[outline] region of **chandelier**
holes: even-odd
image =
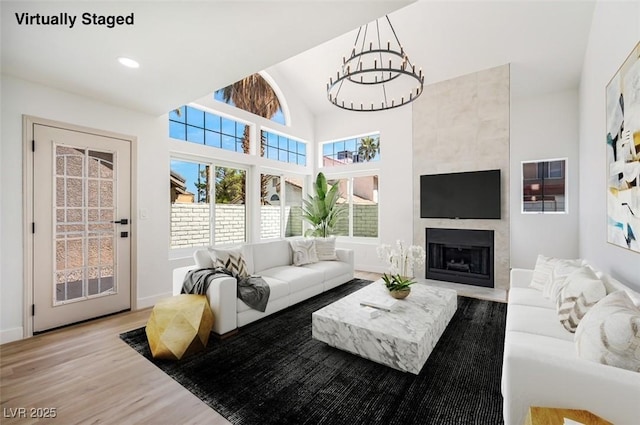
[[[390,109],[406,105],[419,97],[423,90],[424,77],[420,68],[416,73],[416,66],[412,64],[400,43],[388,16],[385,16],[388,27],[381,28],[380,19],[361,27],[358,31],[354,45],[349,57],[343,57],[341,66],[334,76],[330,77],[327,86],[327,96],[329,101],[339,108],[352,111],[378,111]],[[385,34],[388,38],[385,46],[381,41]]]

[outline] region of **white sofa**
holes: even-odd
[[[270,297],[264,313],[251,308],[237,297],[237,283],[234,277],[225,277],[213,279],[206,294],[215,317],[213,332],[222,335],[238,328],[347,282],[354,278],[354,254],[352,250],[336,248],[337,260],[322,261],[302,266],[292,266],[293,253],[288,240],[273,241],[242,245],[242,254],[246,263],[248,273],[261,276],[270,287]],[[213,260],[208,250],[204,249],[194,252],[195,265],[173,269],[173,292],[175,296],[181,292],[183,281],[188,271],[195,268],[213,268]]]
[[[574,334],[566,330],[559,321],[554,303],[543,296],[541,291],[529,287],[534,270],[512,269],[508,302],[502,381],[502,392],[504,400],[504,425],[523,425],[529,406],[539,406],[587,410],[618,425],[631,425],[640,424],[640,373],[601,364],[578,357],[574,341]],[[602,279],[608,293],[618,290],[625,290],[636,305],[640,305],[640,295],[617,281],[605,275]]]

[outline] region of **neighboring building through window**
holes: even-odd
[[[307,148],[306,143],[294,140],[284,136],[263,130],[261,132],[261,156],[283,162],[305,166],[306,166],[306,154]]]
[[[567,213],[566,190],[566,159],[559,159],[557,160],[535,161],[522,162],[522,213]]]
[[[338,141],[324,143],[322,146],[322,157],[323,159],[322,166],[329,166],[376,161],[380,160],[380,140],[378,132],[361,137],[346,139]]]
[[[227,118],[223,117],[189,106],[182,106],[182,107],[169,113],[169,136],[172,138],[232,151],[249,153],[249,130],[246,124]]]

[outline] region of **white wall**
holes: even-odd
[[[580,86],[580,163],[579,216],[579,255],[602,270],[640,290],[640,254],[607,243],[606,227],[605,134],[605,87],[636,44],[640,38],[640,2],[598,2],[595,7],[593,20],[586,52]]]
[[[376,250],[379,243],[394,243],[399,239],[412,242],[412,128],[412,106],[407,106],[381,112],[354,112],[344,111],[337,108],[335,112],[317,117],[315,123],[315,139],[318,143],[337,140],[379,131],[381,151],[380,161],[354,165],[350,169],[370,170],[378,173],[379,177],[379,238],[375,240],[352,241],[346,242],[338,238],[338,246],[355,249],[356,269],[369,271],[384,272],[388,269],[377,257]],[[322,171],[328,176],[333,172],[339,172],[339,167],[326,167]]]
[[[525,98],[511,99],[511,139],[510,150],[511,172],[511,194],[510,199],[511,221],[511,267],[520,268],[533,268],[538,254],[542,254],[561,258],[578,258],[578,171],[579,167],[578,148],[578,89]],[[551,158],[567,158],[568,180],[568,214],[521,214],[521,188],[521,161],[553,159]]]

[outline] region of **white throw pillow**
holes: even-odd
[[[557,311],[561,324],[570,332],[575,332],[579,323],[588,311],[599,301],[606,296],[606,290],[603,283],[589,267],[583,266],[568,275],[557,302]]]
[[[542,292],[543,297],[550,299],[555,299],[552,289],[554,282],[558,285],[561,283],[560,280],[567,276],[572,271],[579,267],[582,263],[582,260],[562,259],[542,255],[538,255],[534,269],[532,279],[529,286]],[[555,278],[553,272],[556,271]]]
[[[540,291],[544,291],[545,287],[551,283],[551,276],[556,259],[552,257],[547,257],[540,254],[537,258],[533,273],[532,279],[529,286]]]
[[[335,244],[336,242],[335,237],[329,237],[327,238],[315,238],[315,245],[318,258],[321,261],[334,260],[338,260],[335,248]]]
[[[588,360],[633,371],[640,372],[640,308],[634,305],[628,294],[624,291],[618,291],[610,294],[596,304],[585,316],[580,322],[575,335],[576,349],[579,357]]]
[[[559,259],[555,262],[551,276],[551,284],[547,286],[543,292],[543,297],[556,301],[566,281],[566,278],[573,272],[586,265],[585,261],[578,259],[573,260],[563,259]]]
[[[293,251],[293,264],[296,266],[301,266],[307,264],[315,263],[319,261],[316,249],[316,245],[314,239],[293,239],[295,240],[290,240],[290,244]]]
[[[224,249],[208,248],[213,261],[214,267],[222,267],[231,272],[234,277],[246,277],[249,275],[244,257],[240,248]]]

